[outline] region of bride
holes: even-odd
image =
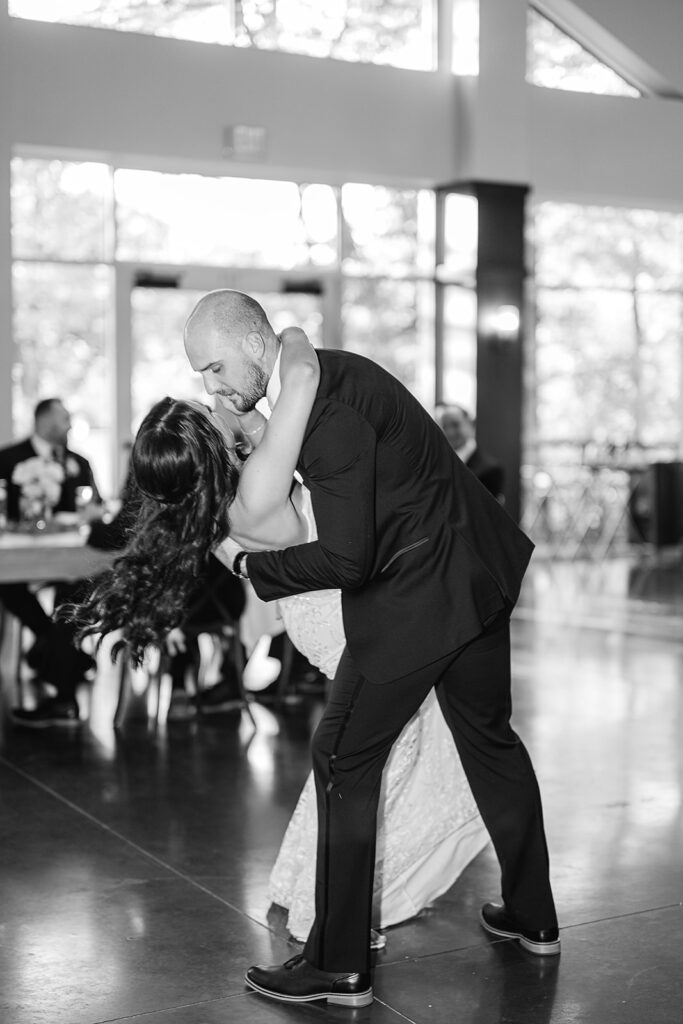
[[[293,479],[299,452],[318,386],[319,369],[314,350],[298,327],[282,332],[281,392],[268,421],[255,409],[237,417],[225,407],[213,413],[201,403],[164,398],[151,409],[139,429],[132,452],[132,465],[139,493],[138,506],[127,548],[98,582],[88,599],[72,612],[82,635],[122,631],[113,653],[124,644],[133,663],[140,663],[148,646],[161,643],[170,630],[182,623],[188,597],[203,574],[211,551],[230,568],[232,560],[223,546],[229,537],[247,551],[283,548],[316,538],[309,492]],[[379,817],[374,888],[373,924],[382,929],[412,917],[451,886],[488,839],[433,691],[402,732],[385,767]],[[317,819],[312,773],[308,778],[287,829],[270,878],[269,898],[289,911],[288,926],[293,937],[304,942],[314,918],[314,886]],[[345,645],[339,590],[326,590],[291,596],[279,601],[285,627],[295,646],[331,679]],[[382,937],[373,936],[375,947],[385,944]]]

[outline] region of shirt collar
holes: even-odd
[[[52,444],[43,438],[35,434],[31,438],[31,443],[38,456],[43,458],[53,460],[53,448]]]

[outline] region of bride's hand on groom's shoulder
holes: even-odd
[[[305,332],[300,327],[286,327],[279,336],[282,343],[282,352],[280,368],[280,377],[283,385],[289,376],[300,382],[311,382],[316,388],[320,375],[320,368],[316,353]]]
[[[278,336],[283,345],[288,345],[295,342],[305,342],[311,344],[306,334],[301,327],[291,326],[283,329]]]

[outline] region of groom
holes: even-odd
[[[454,453],[430,416],[398,381],[371,361],[343,351],[318,351],[321,379],[297,466],[311,493],[319,540],[280,551],[237,553],[232,567],[267,601],[303,591],[340,587],[347,644],[312,746],[318,813],[315,921],[302,953],[281,966],[249,968],[245,981],[260,994],[290,1002],[321,1000],[358,1007],[372,1002],[369,950],[377,809],[382,770],[396,738],[433,686],[501,865],[503,905],[485,904],[480,921],[492,935],[516,938],[526,950],[543,956],[560,952],[538,785],[528,754],[511,726],[509,617],[533,548],[530,541]],[[207,391],[239,416],[249,412],[264,394],[273,405],[279,389],[279,341],[259,304],[242,293],[223,289],[202,297],[185,325],[185,346],[192,368],[202,374]]]

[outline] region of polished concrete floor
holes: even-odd
[[[308,768],[307,741],[320,708],[312,698],[278,713],[256,704],[256,729],[240,714],[188,724],[128,720],[117,732],[110,726],[117,693],[104,672],[93,685],[86,724],[76,733],[19,731],[4,721],[0,754],[0,1010],[1,1024],[87,1024],[121,1020],[135,1024],[213,1024],[217,1022],[348,1021],[484,1024],[677,1024],[683,1020],[683,561],[678,558],[590,565],[534,564],[514,619],[515,721],[532,754],[543,794],[563,945],[561,956],[545,960],[525,954],[512,941],[490,939],[476,923],[480,903],[498,896],[498,869],[490,848],[481,853],[451,890],[413,921],[389,930],[387,949],[377,955],[374,1005],[357,1011],[317,1004],[291,1007],[246,991],[242,973],[253,962],[280,962],[294,953],[280,915],[268,911],[266,892],[269,869]]]

